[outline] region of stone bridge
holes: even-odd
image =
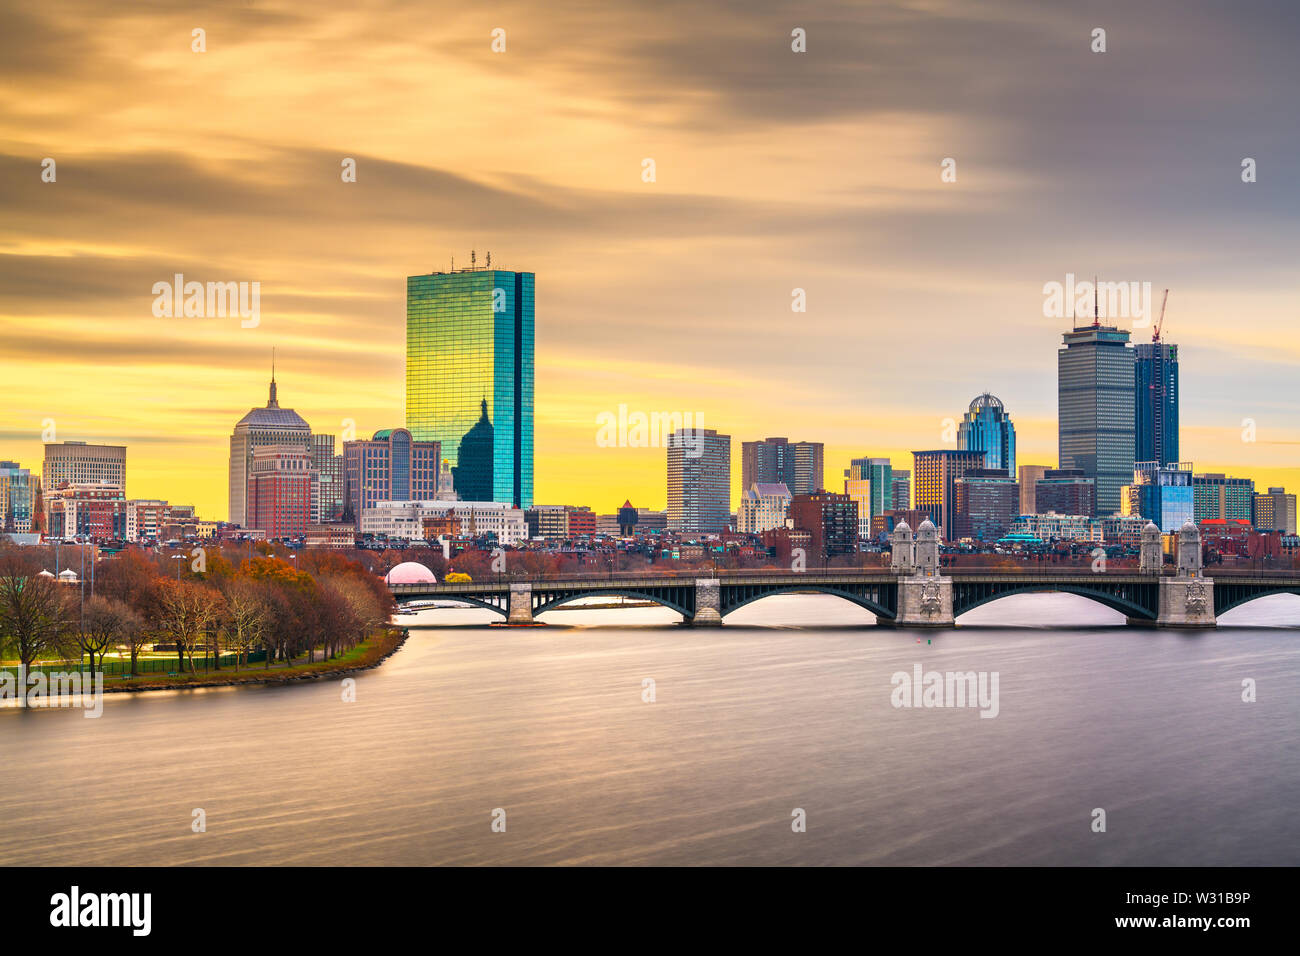
[[[398,584],[389,588],[399,604],[431,599],[453,600],[484,607],[502,614],[510,624],[532,625],[536,615],[569,602],[592,597],[623,597],[656,603],[680,613],[690,626],[715,626],[740,607],[776,594],[816,592],[834,595],[872,612],[880,625],[904,627],[944,627],[953,625],[955,617],[981,605],[1013,594],[1055,592],[1078,594],[1125,614],[1129,624],[1172,627],[1214,627],[1220,613],[1256,598],[1275,593],[1300,594],[1300,572],[1221,572],[1215,579],[1204,575],[1198,530],[1189,522],[1176,535],[1176,560],[1173,567],[1165,566],[1162,535],[1152,523],[1143,531],[1138,569],[1108,571],[1102,558],[1088,570],[963,570],[941,568],[939,536],[927,519],[915,533],[903,522],[893,532],[890,569],[832,569],[797,572],[731,572],[709,576],[662,574],[627,574],[432,584]]]

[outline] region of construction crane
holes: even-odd
[[[1170,291],[1167,287],[1164,291],[1160,315],[1153,329],[1152,338],[1152,343],[1159,343],[1161,331],[1164,319],[1168,296]]]

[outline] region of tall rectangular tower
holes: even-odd
[[[1156,461],[1163,464],[1179,461],[1179,366],[1177,345],[1155,342],[1135,344],[1135,457],[1137,461]]]
[[[726,530],[730,519],[731,480],[730,475],[730,435],[721,435],[712,429],[684,429],[670,434],[667,444],[667,524],[668,530],[714,532]]]
[[[413,276],[407,278],[406,426],[415,441],[438,441],[443,458],[451,464],[455,491],[464,500],[501,502],[527,509],[533,502],[534,390],[534,273],[473,269]]]
[[[1120,489],[1131,481],[1135,462],[1134,353],[1129,344],[1130,332],[1096,323],[1064,333],[1064,347],[1058,350],[1059,468],[1080,469],[1095,482],[1097,514],[1108,517],[1120,508]]]

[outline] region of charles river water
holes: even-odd
[[[490,611],[440,608],[396,619],[412,627],[407,644],[385,664],[356,678],[355,702],[346,702],[336,679],[288,686],[109,695],[99,720],[75,710],[0,711],[0,864],[852,864],[1295,865],[1300,863],[1300,629],[1300,598],[1264,598],[1226,614],[1218,631],[1184,633],[1124,628],[1119,614],[1072,595],[1023,595],[984,605],[935,634],[877,628],[868,614],[831,596],[786,594],[735,611],[720,630],[686,629],[661,608],[555,610],[546,628],[489,627]],[[895,708],[891,678],[919,664],[925,671],[998,672],[998,716],[983,719],[978,708]],[[1105,810],[1106,832],[1093,832],[1096,809]],[[1246,680],[1254,681],[1256,701],[1242,701]],[[791,827],[801,809],[807,832]],[[207,830],[192,830],[200,808]]]

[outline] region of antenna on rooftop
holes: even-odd
[[[471,271],[474,271],[476,268],[476,251],[472,249],[471,252]]]
[[[486,269],[491,270],[491,254],[489,250],[486,254]]]

